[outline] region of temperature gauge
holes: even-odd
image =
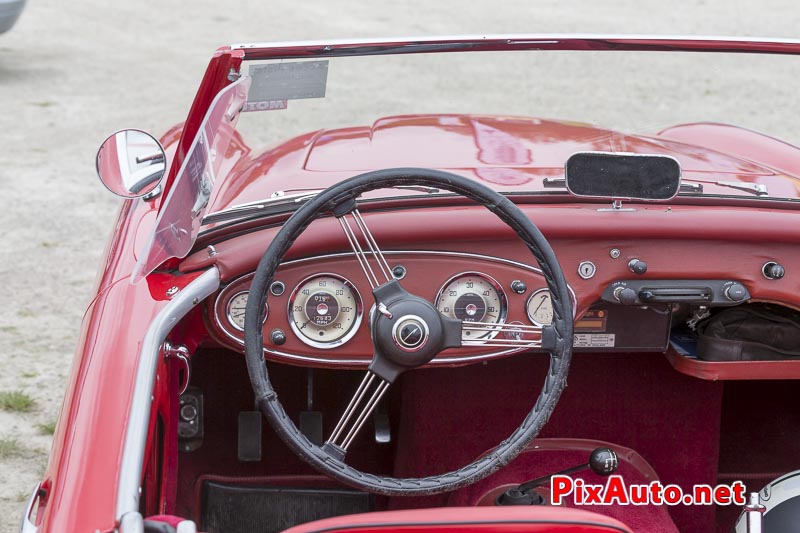
[[[553,319],[553,311],[552,298],[548,289],[539,289],[532,294],[529,298],[526,305],[527,316],[532,323],[537,326],[547,326],[551,324]]]

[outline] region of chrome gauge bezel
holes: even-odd
[[[529,321],[534,325],[539,327],[543,327],[551,325],[552,320],[550,324],[544,324],[537,321],[533,318],[530,312],[530,304],[534,297],[539,294],[545,292],[549,293],[552,307],[552,295],[548,288],[544,287],[536,290],[526,299],[525,306],[525,311]]]
[[[243,294],[247,294],[249,299],[249,290],[241,290],[236,292],[227,298],[225,305],[225,312],[227,321],[229,325],[238,331],[244,332],[244,328],[238,325],[234,320],[231,314],[231,306],[234,300],[239,296]],[[269,314],[269,308],[268,304],[265,304],[265,314],[263,319],[262,324],[264,324]]]
[[[441,313],[439,309],[439,301],[443,294],[443,292],[448,286],[459,278],[469,276],[480,277],[489,283],[497,291],[500,301],[500,310],[496,324],[505,324],[508,314],[508,299],[503,287],[496,279],[489,275],[478,271],[465,271],[452,276],[445,281],[437,292],[434,301],[434,307]],[[491,340],[497,336],[500,331],[496,330],[473,339],[468,339],[472,342],[479,342]]]
[[[363,301],[359,292],[355,285],[343,276],[329,272],[321,272],[310,275],[303,279],[294,286],[287,302],[286,312],[289,325],[296,338],[305,344],[312,347],[326,350],[335,348],[344,344],[354,337],[360,327],[363,317]],[[293,318],[292,308],[299,290],[312,279],[322,277],[331,277],[337,279],[342,282],[344,286],[351,290],[354,295],[356,311],[356,318],[348,331],[341,338],[328,342],[320,342],[309,338],[298,329]]]

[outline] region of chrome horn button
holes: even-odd
[[[395,345],[402,350],[408,352],[414,352],[420,350],[428,341],[430,333],[427,323],[420,317],[416,315],[406,315],[399,318],[394,324],[392,328],[392,339]]]

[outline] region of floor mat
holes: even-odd
[[[204,484],[201,529],[210,533],[267,533],[278,532],[296,525],[324,518],[348,514],[368,512],[373,509],[372,499],[369,494],[351,490],[284,487],[266,487],[226,484],[209,481]]]

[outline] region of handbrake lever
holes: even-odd
[[[590,455],[588,463],[579,465],[528,481],[507,490],[497,498],[496,505],[540,505],[544,503],[544,498],[539,494],[530,492],[534,489],[549,482],[553,476],[572,474],[589,469],[599,476],[609,476],[618,470],[619,464],[617,455],[611,448],[601,447],[593,450]]]

